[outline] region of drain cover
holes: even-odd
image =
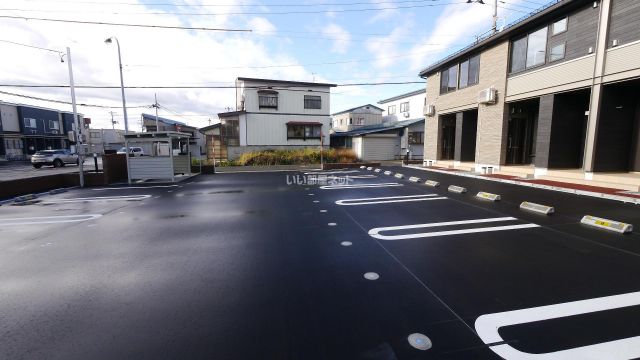
[[[419,350],[427,350],[431,348],[432,347],[432,343],[430,339],[426,336],[423,334],[417,333],[413,333],[408,336],[408,341],[411,346]]]

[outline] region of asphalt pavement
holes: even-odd
[[[640,209],[636,205],[395,167],[385,169],[405,174],[404,180],[366,170],[328,171],[322,175],[351,178],[347,185],[294,184],[317,174],[313,172],[233,173],[199,176],[188,182],[174,185],[79,189],[40,198],[38,204],[0,207],[0,359],[543,359],[631,359],[640,357],[640,236],[637,232],[624,235],[586,227],[578,222],[586,213],[640,225]],[[521,200],[556,206],[556,213],[550,217],[518,210]],[[442,186],[433,188],[407,181],[408,176],[438,179]],[[476,199],[472,195],[481,190],[501,194],[499,203]],[[452,194],[445,189],[451,184],[469,187],[466,194]],[[425,335],[415,344],[407,340],[411,334]]]
[[[10,161],[12,162],[0,163],[0,182],[4,181],[24,179],[35,177],[45,176],[64,173],[75,173],[79,171],[79,166],[72,164],[68,164],[63,167],[57,168],[50,166],[44,166],[39,169],[35,169],[30,162],[20,161]],[[84,171],[94,171],[94,161],[92,157],[87,157],[84,162]],[[98,157],[98,169],[102,171],[102,159]]]

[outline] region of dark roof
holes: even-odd
[[[219,117],[228,117],[243,114],[246,112],[243,110],[239,111],[235,111],[219,113],[218,114]]]
[[[389,102],[416,95],[421,94],[421,93],[426,94],[426,88],[422,88],[422,89],[415,90],[410,92],[399,95],[386,99],[385,99],[378,101],[378,104],[383,104]]]
[[[183,122],[178,121],[165,118],[158,116],[158,121],[166,124],[173,125],[177,125],[195,128],[195,127],[189,125]],[[157,116],[153,115],[142,113],[143,120],[146,120],[155,121],[156,117]]]
[[[393,130],[397,130],[402,128],[407,127],[425,120],[424,118],[418,118],[416,119],[412,119],[389,123],[378,124],[366,126],[361,127],[353,130],[342,132],[336,132],[330,135],[333,137],[352,137],[365,135],[367,134],[383,132]]]
[[[320,122],[314,122],[296,121],[290,121],[285,124],[290,125],[322,125],[322,123]]]
[[[365,105],[364,105],[356,107],[346,110],[342,111],[332,114],[332,116],[338,115],[354,111],[354,110],[362,108],[367,107],[367,106],[372,107],[381,111],[385,111],[384,110],[378,107],[371,104],[367,104]]]
[[[338,84],[322,83],[309,82],[289,81],[282,80],[264,79],[254,78],[238,77],[237,80],[244,81],[262,82],[266,83],[270,83],[286,85],[301,86],[305,87],[312,86],[319,86],[336,87]]]
[[[501,31],[494,34],[490,34],[479,37],[477,41],[425,68],[419,74],[420,77],[424,77],[445,67],[462,57],[477,53],[511,37],[523,31],[527,31],[529,27],[536,26],[545,21],[549,21],[556,16],[559,9],[563,9],[562,13],[591,2],[594,0],[552,0],[551,2],[532,12],[508,25]]]
[[[220,127],[221,123],[219,121],[218,123],[210,125],[207,126],[199,129],[199,132],[204,133],[204,131],[210,130],[216,128],[216,127]]]

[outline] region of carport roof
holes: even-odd
[[[386,132],[384,131],[395,130],[410,126],[419,122],[424,121],[424,118],[418,118],[416,119],[412,119],[391,123],[386,123],[367,126],[352,130],[343,132],[336,132],[330,135],[333,137],[355,137],[373,133]]]

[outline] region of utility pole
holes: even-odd
[[[492,32],[494,35],[497,31],[497,27],[498,15],[497,16],[498,5],[497,7],[498,0],[494,0],[494,9],[492,21]]]
[[[159,107],[157,99],[157,94],[154,94],[155,100],[155,102],[153,106],[155,109],[155,124],[156,132],[160,131],[159,130],[158,113],[158,109]]]
[[[113,111],[110,111],[111,119],[112,129],[115,130],[115,125],[116,121],[114,119],[114,115],[117,114]]]
[[[76,139],[76,151],[78,155],[79,167],[79,178],[80,188],[84,187],[84,175],[83,173],[84,151],[82,139],[82,127],[83,125],[78,118],[76,102],[74,82],[72,65],[72,61],[69,47],[67,47],[66,52],[68,64],[69,77],[70,83],[70,88],[72,100],[72,106],[73,112],[74,122],[77,128]]]

